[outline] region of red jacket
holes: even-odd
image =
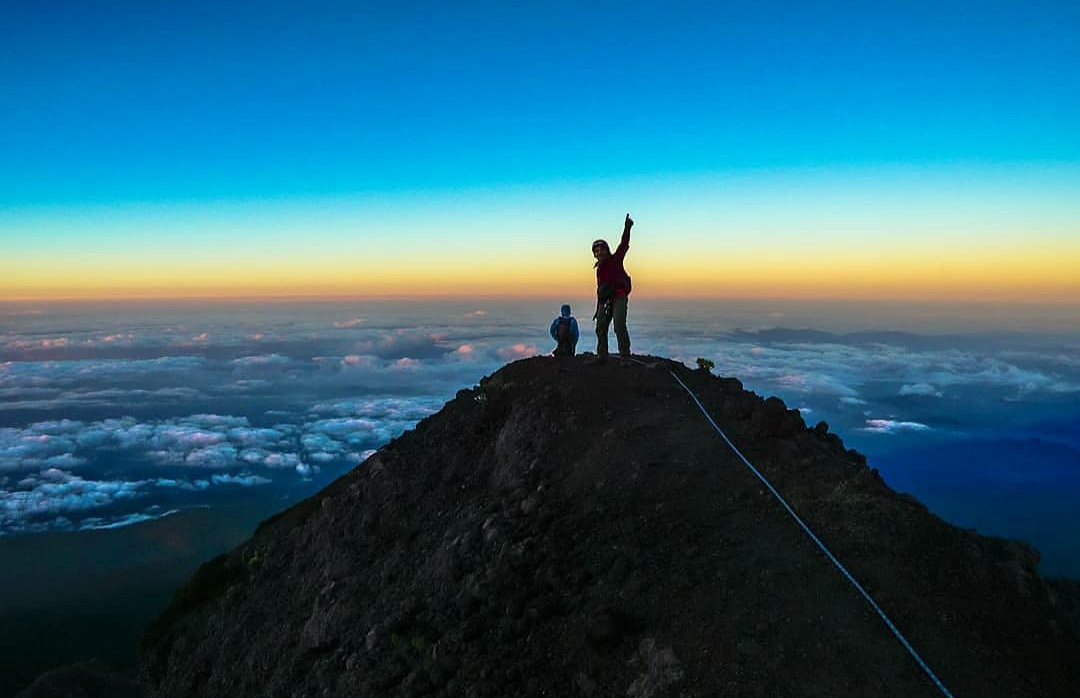
[[[614,296],[629,296],[629,291],[627,281],[628,276],[623,264],[625,256],[628,250],[630,233],[629,229],[624,229],[620,242],[617,248],[605,261],[596,265],[596,276],[598,289],[605,284],[610,284],[614,289]]]

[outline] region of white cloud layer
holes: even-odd
[[[782,343],[756,344],[719,339],[671,346],[670,354],[692,366],[695,356],[710,358],[716,363],[718,373],[735,376],[750,386],[763,386],[782,395],[834,399],[841,404],[855,406],[886,397],[885,386],[896,386],[892,395],[942,397],[958,389],[996,390],[1013,399],[1029,399],[1080,392],[1080,379],[1059,356],[1023,354],[1023,358],[1044,362],[1024,365],[1008,360],[1017,353],[952,349],[916,350],[886,344]]]
[[[926,431],[932,429],[929,426],[921,423],[909,421],[900,421],[889,419],[867,419],[865,422],[866,426],[861,430],[869,433],[888,434],[896,434],[904,432],[911,432]]]
[[[224,314],[187,311],[165,318],[152,314],[120,320],[112,310],[96,320],[13,312],[0,333],[0,488],[10,527],[77,527],[96,517],[95,525],[110,525],[124,517],[160,515],[145,508],[155,497],[211,497],[215,487],[292,483],[364,460],[379,446],[438,409],[447,398],[508,361],[548,352],[547,326],[558,304],[534,307],[464,304],[431,310],[358,301],[344,304]],[[893,444],[933,428],[936,433],[956,429],[963,411],[942,409],[972,399],[1017,409],[1080,393],[1080,349],[1075,340],[999,347],[996,341],[892,341],[887,332],[872,341],[798,330],[756,334],[731,332],[743,318],[726,318],[713,311],[689,320],[678,306],[650,316],[635,304],[629,319],[635,351],[671,356],[692,365],[698,356],[714,360],[719,374],[739,377],[750,389],[779,396],[855,438]],[[757,313],[751,327],[797,316],[770,307]],[[582,350],[592,350],[590,323],[582,317]],[[120,474],[104,476],[102,463],[116,464]]]
[[[19,484],[23,488],[16,490],[0,490],[0,529],[5,529],[24,519],[83,511],[108,506],[119,500],[128,500],[145,495],[146,481],[114,481],[88,480],[70,473],[51,469],[36,477],[24,478]]]
[[[938,397],[942,397],[943,393],[934,386],[927,383],[917,383],[915,384],[905,384],[900,388],[899,393],[902,396],[915,396]]]
[[[69,419],[40,421],[23,428],[0,428],[0,532],[71,526],[70,514],[111,507],[152,494],[155,487],[197,493],[219,485],[251,486],[268,484],[285,472],[295,478],[310,479],[331,463],[354,465],[368,457],[375,449],[439,408],[441,398],[381,398],[348,398],[316,403],[304,414],[294,415],[295,423],[280,422],[270,426],[253,426],[246,417],[203,413],[156,421],[141,421],[129,416],[87,422]],[[163,467],[189,469],[195,477],[179,479],[173,475],[126,480],[101,480],[73,472],[111,455],[142,463],[146,473]],[[110,526],[120,520],[114,516],[92,521],[92,527]],[[44,518],[64,517],[59,523],[41,524]],[[125,521],[146,520],[133,515]]]
[[[160,507],[153,506],[142,512],[138,512],[117,517],[89,517],[82,520],[79,526],[79,530],[89,530],[112,529],[130,525],[136,523],[163,518],[179,512],[178,508],[162,511]],[[67,521],[66,516],[59,520],[63,522]],[[68,526],[61,525],[61,529]]]
[[[536,356],[541,353],[535,345],[523,343],[517,343],[512,345],[496,349],[495,354],[501,359],[509,361]]]

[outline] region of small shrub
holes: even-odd
[[[714,362],[705,358],[699,357],[696,359],[696,363],[699,370],[703,370],[711,373],[715,366]]]

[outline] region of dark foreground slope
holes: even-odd
[[[161,610],[178,586],[189,579],[202,562],[247,540],[258,521],[274,508],[250,501],[246,490],[233,506],[186,510],[163,518],[114,529],[54,532],[17,536],[0,536],[0,698],[10,698],[44,672],[66,664],[78,663],[62,672],[51,672],[45,685],[63,685],[64,679],[101,675],[103,664],[126,673],[135,674],[135,648],[145,627]],[[117,698],[120,694],[111,689],[99,695]],[[26,698],[51,694],[28,692]]]
[[[806,428],[797,413],[741,389],[741,384],[662,362],[653,369],[539,358],[511,364],[456,399],[320,494],[264,523],[251,541],[202,568],[145,634],[141,676],[152,696],[904,696],[938,696],[935,688],[880,620],[721,441],[667,371],[671,366],[695,389],[734,441],[760,466],[875,597],[957,696],[1080,696],[1080,653],[1073,611],[1058,601],[1035,572],[1037,554],[1017,543],[977,536],[944,523],[911,498],[896,494],[835,436]]]

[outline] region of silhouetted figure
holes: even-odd
[[[595,315],[597,342],[597,355],[599,360],[606,360],[608,353],[608,327],[613,319],[620,355],[625,358],[630,356],[630,340],[626,323],[628,302],[628,297],[631,291],[631,280],[624,267],[623,262],[629,247],[630,232],[634,222],[627,213],[620,243],[613,254],[606,240],[599,239],[592,243],[592,251],[596,259],[597,297],[597,306]]]
[[[576,347],[579,337],[579,329],[577,321],[572,315],[570,305],[565,304],[561,306],[561,314],[554,319],[550,327],[550,335],[558,344],[553,352],[553,356],[574,356],[576,352]]]

